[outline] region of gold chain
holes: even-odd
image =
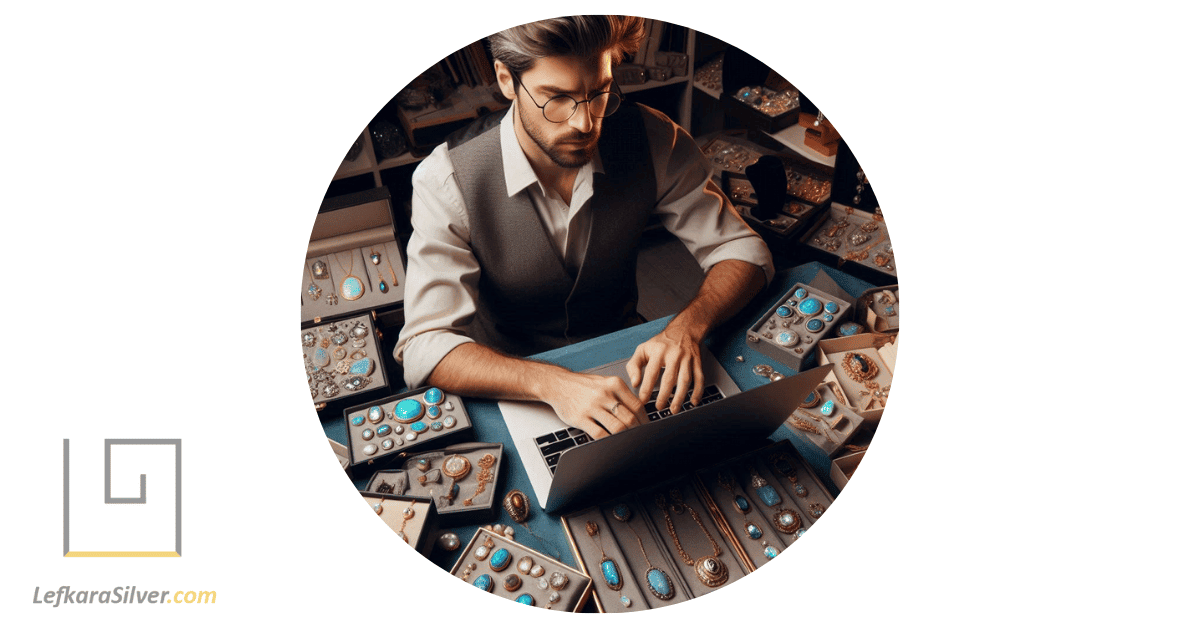
[[[668,530],[681,558],[689,566],[694,566],[695,562],[683,548],[679,539],[668,508],[665,495],[660,493],[656,497],[656,503],[663,511]],[[683,507],[686,507],[697,524],[701,529],[714,549],[713,556],[720,556],[721,549],[702,522],[694,509],[684,501],[681,493],[676,489],[671,489],[672,499]]]

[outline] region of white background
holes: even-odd
[[[1193,307],[1196,116],[1194,20],[1161,2],[1141,2],[1119,9],[1103,3],[736,3],[672,8],[661,2],[614,2],[604,8],[679,22],[731,42],[769,63],[822,108],[859,156],[886,211],[904,287],[904,341],[887,418],[852,484],[803,542],[747,580],[673,609],[616,618],[553,617],[557,621],[653,625],[763,620],[822,624],[1179,624],[1196,615],[1186,602],[1196,590]],[[465,4],[325,4],[209,2],[191,7],[153,3],[31,4],[3,9],[3,247],[6,433],[2,605],[6,621],[57,625],[108,618],[135,623],[287,622],[332,625],[387,621],[454,623],[546,620],[499,597],[476,594],[394,540],[341,474],[311,409],[296,348],[296,274],[322,193],[353,138],[396,90],[447,53],[502,27],[583,8],[538,2],[477,13]],[[183,559],[66,559],[61,557],[61,439],[83,446],[109,437],[183,439]],[[31,604],[33,588],[216,589],[217,605],[48,608]]]

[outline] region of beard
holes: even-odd
[[[597,149],[600,130],[599,121],[594,121],[591,133],[587,134],[579,133],[564,123],[563,127],[569,129],[562,137],[552,140],[545,135],[542,130],[529,123],[524,115],[520,116],[522,125],[527,134],[549,159],[556,165],[562,168],[573,169],[580,168],[590,162]],[[570,142],[570,145],[564,145],[563,142]]]

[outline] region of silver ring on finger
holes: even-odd
[[[616,402],[612,407],[608,409],[609,413],[614,415],[615,417],[617,409],[621,406],[620,402]]]

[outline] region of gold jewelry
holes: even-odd
[[[721,548],[709,532],[694,509],[684,501],[682,494],[678,489],[670,489],[672,503],[669,510],[666,501],[666,497],[660,492],[654,500],[663,512],[669,534],[674,542],[680,557],[689,566],[693,566],[698,578],[702,584],[711,587],[717,587],[727,582],[729,573],[727,566],[717,558],[721,553]],[[701,529],[712,546],[714,552],[708,556],[704,556],[697,560],[693,560],[683,548],[670,515],[670,509],[681,513],[684,507],[690,512],[692,518]]]
[[[352,301],[361,298],[365,293],[365,285],[361,279],[353,275],[354,266],[353,253],[351,251],[351,263],[349,272],[340,261],[336,254],[332,255],[335,261],[343,271],[345,276],[339,290],[341,297]]]
[[[747,470],[751,478],[751,485],[755,490],[761,501],[768,507],[775,507],[776,511],[772,517],[772,523],[779,531],[789,534],[796,532],[801,526],[802,522],[798,513],[791,509],[782,506],[782,499],[778,493],[751,465],[747,465]]]
[[[842,362],[843,370],[855,381],[859,383],[863,383],[876,377],[879,371],[877,364],[863,353],[853,352],[849,352],[844,355]]]
[[[307,289],[307,293],[310,298],[315,301],[319,299],[322,293],[322,289],[316,285],[316,278],[311,267],[306,264],[306,269],[310,277],[310,284]]]
[[[388,268],[392,278],[392,286],[398,286],[398,281],[390,260],[390,255],[386,246],[385,245],[384,250],[385,257],[387,264]]]
[[[415,511],[411,505],[404,508],[401,513],[403,518],[401,526],[398,534],[404,542],[408,542],[407,536],[405,535],[404,530],[409,520],[413,519],[415,516]]]
[[[853,261],[861,261],[866,259],[869,255],[869,251],[870,247],[867,247],[858,251],[849,251],[844,255],[845,259]]]
[[[603,541],[600,537],[600,530],[598,524],[590,520],[585,523],[585,529],[588,534],[601,552],[602,556],[600,563],[600,567],[604,582],[609,589],[614,591],[621,590],[623,586],[623,581],[618,567],[615,561],[608,557],[604,549]]]
[[[467,506],[473,505],[473,499],[484,491],[487,484],[492,480],[494,476],[492,468],[496,460],[495,456],[489,453],[480,458],[479,463],[479,471],[477,474],[478,485],[474,493],[462,502]]]
[[[465,457],[459,454],[455,454],[448,457],[443,461],[442,468],[443,472],[454,481],[458,481],[463,479],[468,476],[472,468],[469,460]]]
[[[637,540],[642,554],[647,564],[647,569],[644,575],[645,581],[653,595],[661,600],[669,600],[674,597],[675,591],[673,584],[666,572],[655,567],[650,561],[641,537],[629,522],[632,517],[632,510],[624,503],[616,505],[613,509],[613,515],[617,520],[625,522],[629,529],[634,533]]]

